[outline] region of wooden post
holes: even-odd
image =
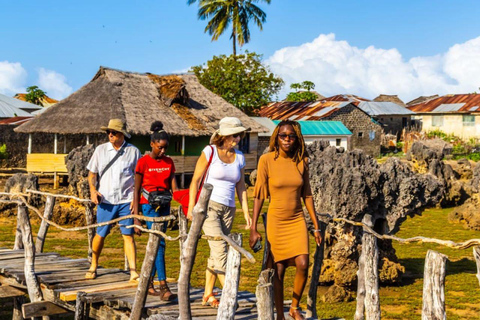
[[[14,297],[14,306],[13,311],[12,320],[22,320],[24,319],[22,313],[21,306],[25,303],[25,299],[24,296]]]
[[[424,274],[423,297],[422,320],[435,320],[446,319],[445,300],[444,288],[445,284],[446,266],[447,256],[432,250],[428,250],[425,262]]]
[[[183,212],[183,210],[182,206],[179,206],[178,210],[179,230],[179,234],[182,235],[182,234],[187,235],[188,233],[188,223],[186,218]],[[179,240],[179,244],[180,252],[181,253],[183,252],[184,246],[186,239],[181,237]],[[181,261],[181,255],[180,253],[180,259]]]
[[[156,234],[150,233],[146,249],[145,257],[143,262],[139,280],[139,282],[135,296],[135,299],[131,311],[130,320],[140,320],[142,317],[142,313],[145,302],[147,297],[148,287],[154,263],[157,253],[161,238],[160,236]],[[160,231],[162,223],[153,223],[152,230]]]
[[[217,320],[233,320],[235,316],[238,289],[240,277],[241,261],[241,254],[230,245],[228,252],[224,286],[222,291],[222,295],[217,315]],[[242,233],[231,234],[231,239],[241,246],[242,246]]]
[[[474,247],[473,248],[473,252],[477,267],[477,273],[476,277],[478,278],[480,285],[480,246],[476,246]]]
[[[31,228],[30,222],[26,206],[24,205],[19,205],[19,213],[22,233],[22,237],[25,257],[24,268],[25,279],[30,300],[32,302],[42,301],[43,297],[34,271],[35,253]]]
[[[270,250],[269,245],[267,234],[266,229],[267,231],[267,225],[266,227],[267,221],[267,215],[264,211],[264,213],[262,213],[262,217],[264,226],[265,233],[263,257],[261,270],[265,270],[266,268],[268,258]]]
[[[357,282],[357,296],[356,298],[357,302],[356,307],[356,311],[354,316],[354,320],[364,320],[365,306],[365,281],[364,272],[365,260],[364,256],[365,252],[363,248],[358,261]]]
[[[84,298],[86,295],[86,293],[82,291],[78,291],[77,294],[76,298],[75,313],[74,320],[81,320],[88,319],[88,315],[85,314],[85,305]]]
[[[21,224],[20,205],[18,205],[17,210],[17,220],[16,233],[14,245],[13,250],[20,250],[24,248],[22,238]]]
[[[316,246],[314,257],[314,261],[308,294],[307,299],[307,305],[306,318],[317,318],[316,303],[317,305],[317,290],[323,262],[325,241],[323,240],[320,246]],[[325,239],[325,232],[326,226],[323,222],[319,220],[319,226],[322,239]]]
[[[191,320],[191,312],[189,292],[189,286],[191,274],[196,254],[197,245],[201,232],[203,224],[206,218],[208,208],[208,204],[213,188],[212,184],[205,183],[200,194],[200,196],[193,210],[193,219],[188,236],[184,244],[184,248],[181,254],[181,265],[178,286],[179,314],[179,320]]]
[[[54,135],[54,154],[57,154],[58,152],[58,137],[56,132]]]
[[[273,290],[273,284],[272,280],[274,273],[274,269],[266,269],[261,271],[256,289],[257,308],[258,316],[258,320],[274,320],[274,313]]]
[[[364,298],[364,307],[366,320],[379,320],[381,316],[379,293],[378,260],[378,249],[375,235],[370,234],[364,227],[362,241],[363,270],[364,269],[363,275],[359,273],[359,284],[364,283],[365,294],[360,296],[357,302],[357,307],[360,300]],[[373,228],[372,216],[368,214],[363,217],[362,222],[371,228]],[[355,319],[364,319],[360,316],[361,308],[355,313]]]
[[[89,225],[93,224],[94,222],[93,206],[95,206],[91,203],[86,203],[85,206],[85,214],[86,224]],[[93,252],[92,247],[93,239],[95,235],[95,228],[90,228],[87,230],[88,238],[88,246],[89,244],[88,251],[88,261],[91,262],[92,260],[92,254]]]
[[[31,154],[32,152],[32,136],[31,132],[28,136],[28,151],[27,149],[28,154]]]
[[[66,139],[67,137],[68,136],[64,135],[63,146],[63,153],[66,154],[67,152],[66,143]]]
[[[49,225],[45,220],[42,220],[39,230],[37,234],[37,237],[35,245],[35,252],[38,253],[42,253],[45,241],[46,236],[48,231]],[[53,211],[55,203],[55,197],[51,196],[47,196],[45,206],[44,215],[43,217],[48,220],[50,220],[53,214]]]

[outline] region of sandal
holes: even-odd
[[[207,296],[203,296],[202,299],[202,305],[205,306],[209,306],[213,308],[218,308],[220,303],[219,300],[216,299],[213,293],[212,293]]]
[[[95,270],[93,271],[87,271],[87,273],[85,275],[85,279],[90,280],[96,279],[97,275],[97,271]]]
[[[305,320],[305,318],[303,314],[301,312],[301,308],[299,307],[290,307],[289,314],[290,317],[295,320]]]
[[[176,299],[177,298],[177,294],[173,294],[170,290],[167,284],[166,283],[164,284],[159,286],[159,295],[161,300],[164,301],[171,301]],[[169,295],[166,294],[170,293],[169,294]]]

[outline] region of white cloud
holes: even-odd
[[[408,101],[422,95],[457,93],[469,93],[477,90],[480,85],[480,37],[453,46],[445,53],[440,53],[434,56],[416,57],[406,61],[397,49],[383,49],[370,46],[364,49],[352,46],[348,42],[336,40],[334,34],[322,34],[311,42],[295,47],[286,47],[277,51],[265,61],[270,67],[272,71],[282,77],[286,83],[283,94],[290,91],[289,87],[291,83],[309,80],[315,83],[315,90],[326,96],[344,93],[355,94],[369,98],[373,98],[380,94],[397,94],[403,101]]]
[[[27,73],[20,63],[16,62],[0,61],[0,93],[7,95],[12,96],[17,93],[26,91],[24,85],[27,77]]]
[[[42,90],[46,91],[48,96],[55,99],[60,100],[70,95],[73,91],[72,87],[67,84],[67,80],[65,76],[61,74],[51,70],[40,68],[38,71],[39,76],[37,81],[38,85]]]

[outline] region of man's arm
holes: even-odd
[[[89,171],[88,176],[88,181],[90,189],[90,193],[91,201],[97,205],[99,204],[102,197],[102,195],[96,190],[97,180],[98,174],[91,171]]]

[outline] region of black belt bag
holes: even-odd
[[[158,190],[158,189],[155,191],[149,192],[143,188],[142,189],[142,194],[147,200],[150,206],[155,210],[159,208],[163,209],[170,205],[170,203],[172,199],[172,194],[167,190]]]

